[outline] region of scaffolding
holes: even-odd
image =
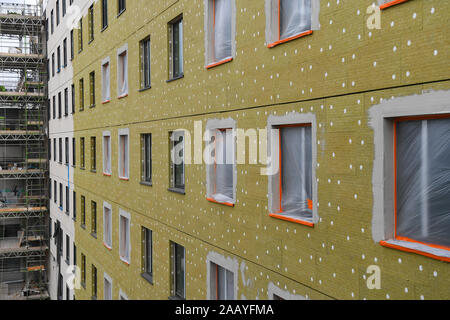
[[[46,39],[45,18],[42,13],[42,3],[31,5],[19,0],[15,3],[0,3],[0,300],[45,299],[49,298],[47,286],[48,253],[50,233],[48,211],[49,185],[48,180],[48,157],[47,78]]]

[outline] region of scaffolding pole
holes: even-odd
[[[0,2],[0,300],[9,300],[48,299],[48,269],[49,227],[48,201],[49,197],[48,170],[48,120],[47,115],[48,105],[46,43],[46,28],[43,13],[42,1],[34,5],[26,4],[24,0],[13,3],[4,3]]]

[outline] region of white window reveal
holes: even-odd
[[[312,34],[313,30],[317,30],[319,27],[319,16],[320,4],[318,0],[266,0],[266,40],[268,44],[268,47],[273,47],[282,43],[307,35]]]
[[[119,132],[119,155],[118,159],[119,163],[118,168],[119,166],[119,177],[124,180],[128,180],[129,178],[129,129],[120,129]]]
[[[109,102],[111,98],[110,91],[110,62],[109,57],[102,62],[102,102],[104,103]]]
[[[388,248],[414,253],[450,263],[450,116],[449,111],[450,91],[438,91],[391,99],[369,108],[370,123],[374,131],[375,156],[372,183],[374,198],[372,224],[372,236],[373,240]],[[423,111],[426,104],[426,113]]]
[[[270,142],[271,159],[276,163],[275,169],[269,177],[269,190],[270,216],[276,218],[311,226],[318,220],[315,211],[316,188],[315,179],[315,159],[314,126],[313,122],[285,122],[281,120],[277,123],[271,125]],[[290,117],[295,117],[295,114],[279,118],[287,120]]]
[[[126,263],[130,265],[130,253],[131,249],[130,242],[130,223],[131,217],[129,213],[121,210],[119,212],[119,247],[120,259]]]
[[[128,95],[128,46],[126,45],[124,46],[118,50],[118,58],[117,56],[118,62],[117,79],[118,83],[118,93],[119,99]]]
[[[234,51],[235,17],[235,0],[205,0],[206,16],[206,32],[207,68],[225,62],[232,60]]]
[[[185,155],[184,131],[176,131],[170,133],[171,141],[171,188],[179,190],[185,190],[185,162],[184,164]]]
[[[207,129],[210,136],[210,143],[211,157],[207,164],[207,200],[223,204],[230,206],[234,206],[236,199],[236,176],[235,172],[236,168],[235,151],[235,137],[234,130],[235,124],[234,120],[227,119],[218,121],[214,120],[207,123]]]
[[[107,275],[109,274],[104,273],[104,300],[112,300],[112,280],[110,276]]]
[[[104,133],[103,131],[103,173],[106,175],[111,175],[111,135],[109,131],[105,131]]]
[[[112,206],[108,203],[104,202],[103,207],[103,226],[104,228],[103,233],[104,237],[103,242],[104,240],[104,245],[109,249],[113,248],[112,247]]]
[[[237,295],[239,264],[237,258],[226,257],[214,251],[208,253],[206,258],[207,270],[207,297],[211,300],[234,300],[238,299]]]

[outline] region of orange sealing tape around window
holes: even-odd
[[[216,199],[210,198],[206,198],[208,201],[219,204],[222,204],[230,207],[234,207],[235,205],[233,203],[225,202],[221,202],[214,200]]]
[[[409,0],[395,0],[391,1],[380,6],[381,11],[382,10],[398,4],[408,1]]]
[[[309,222],[302,220],[297,219],[285,216],[281,214],[271,213],[273,214],[269,214],[270,217],[295,223],[303,225],[310,227],[314,227],[314,223]]]
[[[450,251],[450,247],[448,247],[440,245],[432,244],[419,241],[407,237],[399,236],[398,235],[394,238],[397,240],[404,241],[421,244],[430,247],[445,250]]]
[[[448,257],[444,257],[438,256],[425,252],[408,248],[401,246],[389,243],[385,241],[380,241],[380,245],[393,249],[395,249],[406,252],[413,253],[425,256],[438,260],[446,262],[450,262],[450,258]]]

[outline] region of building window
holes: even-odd
[[[57,191],[58,193],[57,186],[57,181],[54,181],[54,203],[57,204]]]
[[[69,188],[67,185],[65,188],[66,194],[65,192],[66,198],[66,205],[65,209],[66,209],[65,211],[68,216],[70,213],[70,195]]]
[[[235,5],[233,0],[208,0],[208,4],[206,8],[207,20],[206,47],[207,53],[207,59],[206,63],[207,67],[212,67],[219,64],[227,62],[232,60],[233,52],[233,46],[234,38],[232,34],[235,24],[235,20],[232,13],[232,7]]]
[[[177,299],[185,299],[185,248],[182,246],[173,242],[170,243],[171,247],[171,286],[172,296]]]
[[[97,205],[95,201],[91,201],[91,235],[95,237],[97,236]]]
[[[450,206],[450,177],[449,173],[450,155],[450,146],[448,142],[450,138],[450,116],[443,118],[432,118],[416,119],[412,117],[399,118],[394,121],[394,169],[396,182],[394,192],[396,197],[395,206],[395,239],[415,243],[419,243],[441,249],[450,250],[450,215],[448,214]]]
[[[70,289],[68,285],[66,285],[66,300],[69,301],[70,299]]]
[[[64,110],[65,108],[64,116],[67,117],[69,113],[69,109],[68,94],[68,88],[65,88],[64,93]]]
[[[146,89],[151,87],[151,56],[150,37],[146,38],[140,42],[141,58],[141,89]]]
[[[54,161],[56,162],[57,160],[57,140],[55,137],[53,140]]]
[[[53,109],[53,119],[56,119],[56,96],[53,96],[52,99],[53,104],[52,102]]]
[[[118,0],[118,15],[119,15],[123,12],[125,11],[126,7],[126,0]]]
[[[450,262],[450,173],[449,169],[450,157],[450,114],[442,112],[447,109],[450,98],[450,92],[444,91],[438,93],[434,92],[420,94],[398,99],[392,99],[384,101],[369,109],[370,123],[374,133],[374,142],[384,144],[374,152],[373,197],[372,238],[383,246],[424,256],[446,262]],[[408,107],[412,104],[426,106],[426,110]]]
[[[129,178],[129,138],[128,129],[123,129],[125,130],[119,130],[119,161],[118,165],[119,169],[119,178],[126,180],[130,179]]]
[[[96,172],[96,137],[91,137],[91,170],[92,172]]]
[[[76,138],[72,138],[72,164],[75,168],[76,164]]]
[[[102,0],[102,30],[105,29],[108,25],[108,0]]]
[[[170,133],[171,154],[170,155],[170,185],[172,189],[177,190],[184,192],[185,186],[185,177],[184,154],[184,131],[176,131]]]
[[[62,0],[62,16],[64,17],[66,13],[66,0]]]
[[[73,245],[73,265],[76,266],[77,266],[77,248],[74,242]]]
[[[58,94],[58,118],[61,119],[62,117],[62,96],[60,91]]]
[[[59,208],[62,212],[63,208],[63,198],[64,200],[63,191],[63,187],[62,183],[59,183]],[[62,248],[61,249],[62,251]]]
[[[378,0],[378,4],[379,4],[381,10],[391,7],[395,5],[403,3],[410,0]]]
[[[57,295],[57,299],[59,300],[63,300],[63,277],[59,272],[58,274],[58,280]]]
[[[170,22],[168,27],[169,31],[169,79],[175,79],[179,78],[183,76],[183,20],[182,16],[180,16]]]
[[[74,58],[74,32],[72,29],[70,32],[70,37],[71,53],[71,60],[75,59]]]
[[[212,262],[210,262],[210,300],[234,300],[235,298],[234,293],[235,289],[234,280],[234,273],[219,265]]]
[[[67,67],[67,39],[66,37],[63,41],[63,66],[64,68]]]
[[[60,22],[60,17],[59,10],[60,6],[59,4],[59,0],[57,0],[56,3],[56,25],[58,26]]]
[[[66,137],[65,140],[65,164],[68,165],[69,165],[69,138]]]
[[[142,134],[141,137],[141,159],[142,163],[141,170],[142,173],[141,180],[144,183],[151,184],[152,182],[152,135],[150,134]]]
[[[95,107],[95,72],[91,72],[89,76],[90,84],[90,108]]]
[[[75,86],[73,83],[71,86],[71,99],[72,109],[71,113],[74,114],[75,112]]]
[[[109,132],[104,132],[103,135],[103,173],[106,175],[111,175],[111,137]]]
[[[86,225],[86,201],[85,196],[81,196],[81,225],[84,229]]]
[[[86,257],[82,252],[81,254],[81,284],[85,289],[86,285]]]
[[[111,98],[110,93],[110,63],[109,59],[106,59],[102,64],[102,102],[104,103],[109,102]]]
[[[153,282],[152,278],[153,274],[152,263],[152,252],[153,248],[152,243],[152,231],[144,227],[142,227],[142,276],[146,279],[151,283]]]
[[[80,139],[80,165],[81,169],[85,169],[85,138],[83,137],[81,138]]]
[[[265,6],[270,9],[269,13],[266,15],[267,19],[268,37],[267,41],[269,49],[270,48],[282,43],[307,35],[312,34],[312,0],[265,0],[269,2],[269,4]]]
[[[51,34],[55,33],[54,32],[54,12],[55,11],[51,10]]]
[[[82,111],[84,110],[84,79],[80,79],[79,82],[79,110]]]
[[[73,201],[72,199],[73,205],[73,220],[76,221],[77,215],[77,208],[76,204],[77,202],[76,193],[77,192],[73,191]]]
[[[63,142],[62,138],[60,138],[58,139],[59,143],[59,151],[58,149],[59,153],[58,151],[59,155],[59,163],[62,164],[63,162],[63,151],[62,140]]]
[[[56,76],[55,75],[55,53],[52,53],[52,77]]]
[[[104,237],[103,236],[104,245],[109,249],[113,248],[112,247],[112,209],[111,205],[105,202],[103,206],[103,223],[104,231],[103,229]]]
[[[79,22],[78,37],[78,45],[79,51],[80,53],[83,49],[83,21],[81,17]]]
[[[119,290],[119,300],[129,300],[126,294],[121,290]]]
[[[94,7],[92,4],[91,7],[89,7],[88,17],[89,21],[88,25],[89,29],[89,43],[93,41],[94,39]]]
[[[224,129],[214,129],[209,131],[211,135],[211,148],[213,151],[214,157],[211,161],[212,165],[207,165],[207,200],[223,204],[230,206],[234,206],[235,200],[235,177],[234,173],[235,169],[235,149],[233,129],[229,128]]]
[[[119,216],[119,247],[120,259],[126,263],[126,264],[130,264],[130,252],[131,248],[130,243],[130,221],[131,217],[130,214],[120,209]]]
[[[127,96],[128,92],[128,61],[127,46],[124,47],[126,48],[119,49],[118,54],[118,68],[117,72],[118,88],[118,94],[119,98],[121,98]]]
[[[112,300],[112,280],[105,272],[104,277],[104,300],[109,301],[107,300]]]
[[[92,267],[92,300],[96,300],[97,298],[97,269],[93,264]]]
[[[60,48],[58,45],[57,50],[57,73],[60,73],[61,69],[61,59]]]
[[[66,257],[65,259],[67,264],[69,265],[70,263],[70,239],[69,235],[66,235]]]
[[[271,158],[279,161],[279,166],[278,171],[269,176],[271,193],[270,202],[271,217],[278,218],[310,226],[313,226],[313,170],[312,147],[312,126],[310,122],[303,124],[296,124],[278,125],[272,127],[272,138],[271,145],[273,157]]]

